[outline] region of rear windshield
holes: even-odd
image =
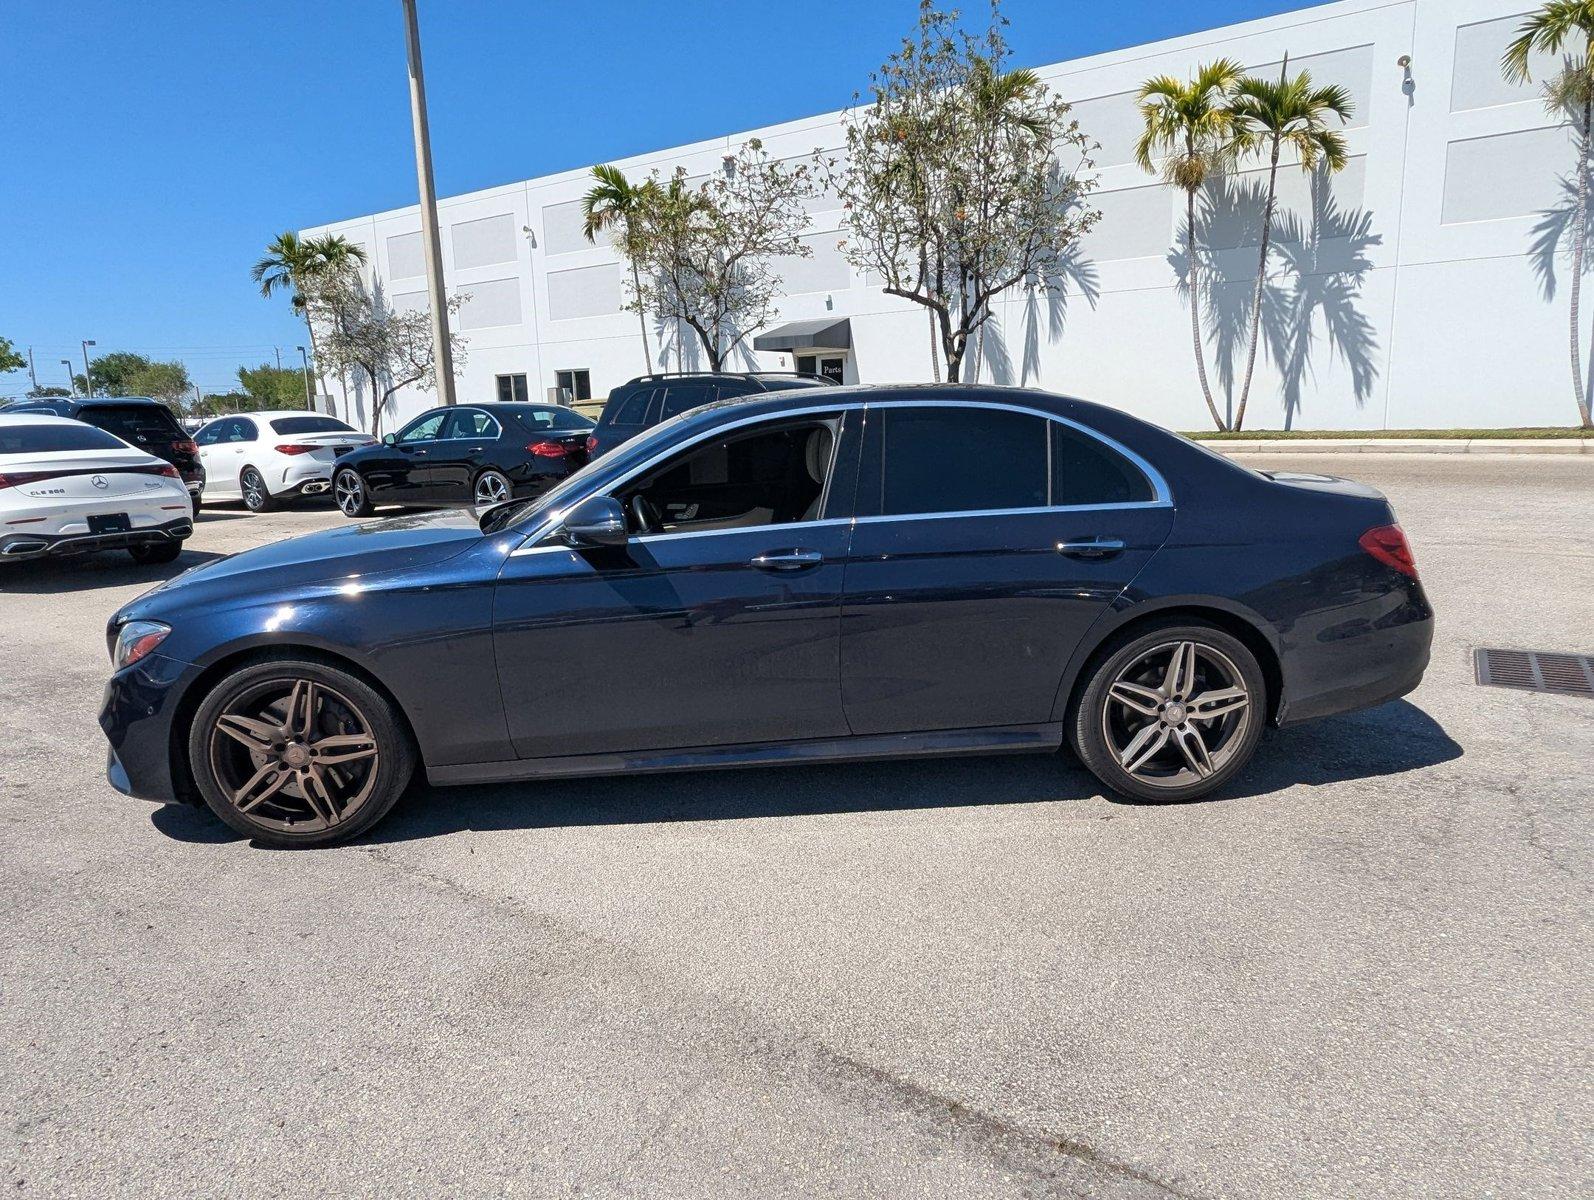
[[[559,408],[535,408],[520,411],[519,416],[524,423],[537,430],[572,431],[588,430],[594,427],[594,423],[591,419],[571,410]]]
[[[32,454],[73,451],[126,449],[125,445],[115,437],[99,429],[86,425],[29,424],[12,426],[0,425],[0,454]]]
[[[118,406],[95,405],[84,408],[79,415],[81,420],[105,430],[126,441],[134,444],[182,439],[188,436],[165,408],[154,405]]]
[[[270,419],[270,425],[276,433],[283,434],[350,433],[357,432],[341,421],[327,416],[308,415]]]

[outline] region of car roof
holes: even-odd
[[[240,418],[238,417],[261,420],[313,416],[322,417],[348,424],[340,418],[311,410],[254,410],[232,413],[223,413],[207,419],[206,424],[225,419]]]
[[[73,419],[45,413],[11,412],[0,410],[0,424],[11,425],[78,426],[84,424]]]

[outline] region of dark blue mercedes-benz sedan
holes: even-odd
[[[1073,750],[1112,791],[1147,800],[1187,800],[1223,786],[1247,764],[1265,728],[1377,704],[1414,689],[1428,662],[1433,620],[1406,541],[1386,500],[1373,489],[1328,477],[1247,471],[1181,437],[1109,408],[1037,392],[963,385],[766,393],[701,407],[659,425],[540,496],[488,510],[403,517],[314,534],[201,565],[121,609],[108,626],[114,665],[102,712],[112,784],[137,798],[207,804],[229,825],[269,845],[312,845],[354,836],[380,820],[419,767],[433,784],[935,754]]]

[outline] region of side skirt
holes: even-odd
[[[795,765],[934,756],[1056,752],[1063,742],[1062,724],[1044,724],[838,738],[735,746],[683,748],[620,753],[552,757],[474,764],[428,766],[428,781],[439,786],[650,772],[683,771]]]

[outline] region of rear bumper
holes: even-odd
[[[114,533],[56,535],[19,532],[0,535],[0,561],[13,561],[78,554],[186,539],[193,531],[192,517],[181,517],[163,524]]]
[[[1429,662],[1433,635],[1433,613],[1420,586],[1413,584],[1389,595],[1334,613],[1335,620],[1316,629],[1309,641],[1299,641],[1283,655],[1284,689],[1276,721],[1283,726],[1379,705],[1408,694],[1418,686]]]
[[[312,461],[293,465],[283,469],[271,489],[273,493],[280,496],[321,494],[330,490],[335,461],[322,462]]]

